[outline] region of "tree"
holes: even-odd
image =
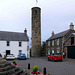
[[[42,43],[41,50],[41,56],[46,56],[46,42],[43,41]]]

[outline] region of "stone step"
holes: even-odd
[[[15,72],[15,75],[19,75],[19,74],[23,73],[23,70],[18,70],[20,71]]]
[[[12,65],[8,65],[8,66],[0,68],[0,72],[5,71],[7,71],[14,68],[16,67]]]
[[[0,60],[0,64],[5,64],[6,62],[6,60],[2,60],[1,62]]]
[[[10,75],[14,73],[19,71],[19,68],[16,67],[12,69],[7,71],[0,72],[0,75]]]
[[[18,74],[21,75],[28,75],[28,74],[23,72],[24,73]],[[31,74],[29,74],[29,75],[30,75]]]
[[[9,65],[10,65],[12,64],[7,62],[4,64],[0,64],[0,68],[3,68]]]
[[[10,63],[9,63],[6,61],[2,59],[0,59],[0,75],[26,75],[28,74],[24,72],[24,71],[19,68],[15,66]]]
[[[8,72],[6,71],[2,72],[0,72],[0,75],[8,75],[6,73]]]
[[[19,69],[19,71],[14,72],[16,73],[10,74],[13,75],[20,75],[24,73],[23,70]]]
[[[15,67],[17,68],[14,68],[10,70],[7,71],[7,75],[11,75],[12,74],[16,72],[19,72],[19,68]],[[14,74],[14,75],[15,75],[16,74]]]
[[[12,69],[16,67],[12,65],[9,66],[6,66],[3,70],[3,71],[7,71]]]

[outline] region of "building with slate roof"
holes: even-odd
[[[57,34],[54,34],[54,32],[52,32],[52,36],[48,39],[46,41],[46,55],[50,55],[52,53],[59,53],[63,54],[64,51],[66,54],[66,49],[64,49],[64,43],[67,39],[72,33],[75,33],[74,26],[72,22],[70,25],[70,29],[64,31]]]
[[[29,57],[29,39],[27,35],[27,31],[25,28],[24,33],[15,32],[1,31],[0,32],[0,52],[2,55],[3,58],[4,56],[5,55],[10,54],[14,54],[16,58],[20,53],[22,53],[26,54],[27,57]]]
[[[69,36],[65,41],[63,45],[64,45],[64,50],[66,57],[71,58],[75,58],[75,33],[70,34]]]

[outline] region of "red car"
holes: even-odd
[[[48,56],[48,62],[50,60],[54,61],[58,60],[62,61],[62,55],[59,53],[52,53],[52,54]]]

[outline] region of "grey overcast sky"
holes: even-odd
[[[63,31],[69,29],[69,26],[72,21],[75,25],[75,0],[38,0],[38,2],[37,6],[41,8],[41,36],[42,41],[46,41],[51,35],[51,34],[53,30],[55,34]],[[36,6],[36,0],[0,0],[0,31],[5,31],[20,32],[24,32],[24,29],[27,28],[27,29],[28,33],[27,31],[29,37],[31,37],[31,8]]]

